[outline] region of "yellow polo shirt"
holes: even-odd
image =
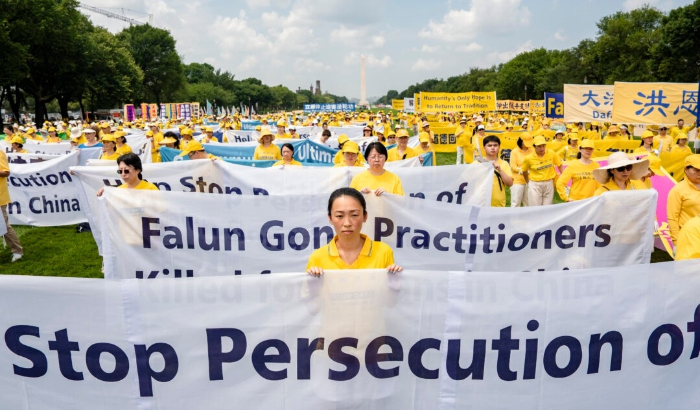
[[[280,149],[277,145],[273,144],[267,147],[265,147],[261,144],[255,148],[253,160],[281,160],[282,158]]]
[[[124,144],[122,147],[118,147],[116,150],[117,153],[119,153],[119,155],[122,155],[133,152],[132,151],[132,149],[128,144]]]
[[[7,182],[7,177],[0,177],[0,207],[8,204],[11,202]],[[7,157],[5,153],[0,150],[0,171],[10,171]]]
[[[302,163],[299,162],[295,160],[292,160],[291,163],[287,164],[286,164],[284,160],[281,160],[272,165],[274,166],[287,165],[302,166]]]
[[[552,180],[557,176],[554,166],[561,166],[562,162],[558,155],[551,150],[547,149],[544,155],[540,157],[534,152],[525,157],[521,170],[524,173],[529,171],[529,180],[538,182]]]
[[[337,234],[330,243],[314,251],[309,258],[306,269],[313,267],[318,267],[324,269],[386,269],[394,263],[393,251],[390,246],[381,242],[373,241],[362,233],[361,236],[364,240],[364,244],[359,256],[352,264],[347,264],[339,255],[336,243],[338,238]]]
[[[506,185],[501,181],[500,181],[498,176],[494,172],[493,181],[491,202],[491,206],[496,207],[506,207]],[[510,167],[508,163],[501,159],[497,159],[501,170],[501,176],[504,173],[512,177],[512,172]]]
[[[403,155],[404,156],[400,156],[398,151],[398,147],[395,147],[388,150],[388,156],[387,161],[389,162],[393,161],[397,161],[410,158],[415,157],[420,154],[411,147],[407,147]]]
[[[132,189],[145,190],[160,190],[155,185],[145,180],[141,180],[137,186]],[[121,184],[118,188],[128,189],[128,186],[125,184]]]
[[[672,240],[675,244],[679,232],[683,227],[686,222],[700,214],[700,191],[691,183],[686,178],[672,188],[668,194],[667,205],[667,218]]]
[[[116,151],[112,154],[108,155],[103,152],[100,157],[99,159],[102,160],[115,160],[115,161],[122,155],[117,151]]]
[[[334,161],[333,159],[334,164],[344,164],[345,162],[344,157],[344,153],[340,150],[339,150],[334,157]],[[358,153],[357,162],[358,165],[363,165],[367,162],[366,161],[362,153]]]
[[[385,192],[398,195],[405,195],[400,178],[397,175],[385,170],[383,174],[379,176],[375,176],[367,170],[354,176],[351,182],[350,187],[359,191],[366,187],[372,190],[380,188],[384,189]]]
[[[562,173],[559,177],[556,183],[556,188],[561,199],[566,202],[570,199],[575,201],[585,199],[592,197],[600,185],[592,176],[592,171],[600,167],[598,163],[594,161],[586,165],[577,160],[570,163],[566,169]],[[568,196],[566,188],[569,181],[572,181]]]
[[[687,222],[680,231],[678,235],[678,241],[676,244],[676,252],[675,261],[700,258],[700,216],[696,216],[687,221]]]
[[[558,150],[557,154],[561,159],[563,161],[573,161],[578,159],[578,154],[579,150],[578,147],[571,147],[570,145],[566,145],[566,146]]]

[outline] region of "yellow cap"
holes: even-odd
[[[684,167],[691,166],[695,168],[700,170],[700,154],[694,154],[687,157],[686,156]]]
[[[104,134],[104,135],[101,139],[102,142],[114,142],[116,141],[115,136],[114,134]]]
[[[653,132],[649,130],[645,130],[642,134],[641,137],[642,139],[647,138],[653,138],[654,136]]]
[[[264,136],[270,136],[273,138],[270,140],[274,140],[275,137],[274,136],[271,131],[266,127],[262,127],[261,130],[260,137],[258,138],[258,142],[261,143]]]
[[[533,139],[533,145],[535,146],[546,145],[547,141],[546,140],[543,136],[538,136]]]
[[[192,130],[189,128],[183,128],[180,132],[181,135],[188,135],[192,136]]]
[[[203,151],[204,149],[198,141],[194,140],[192,141],[191,141],[187,144],[187,148],[180,153],[179,156],[183,156],[187,155],[191,152],[198,151]]]
[[[213,132],[213,128],[211,126],[207,126],[206,128],[205,126],[205,132]]]
[[[419,140],[421,143],[426,142],[430,142],[430,137],[429,133],[425,132],[420,132],[419,135]]]
[[[174,144],[174,143],[178,141],[175,138],[171,137],[166,137],[157,143],[160,145]]]
[[[148,131],[147,130],[145,134],[148,138],[150,136],[151,138],[154,134],[153,131],[149,130]]]
[[[24,144],[24,142],[22,138],[16,135],[12,137],[11,142],[11,143]]]
[[[349,141],[349,137],[345,134],[341,134],[338,138],[338,143],[339,145],[344,144],[344,143]]]
[[[595,147],[594,143],[593,141],[589,139],[584,139],[579,145],[579,149],[588,148],[594,149]]]
[[[357,143],[353,141],[348,141],[343,145],[342,152],[345,153],[352,153],[359,154],[359,147]]]
[[[402,128],[401,130],[400,128],[396,134],[397,139],[398,138],[403,137],[408,137],[409,135],[407,130]]]

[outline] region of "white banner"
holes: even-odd
[[[565,122],[609,122],[612,117],[614,92],[614,85],[582,85],[564,84],[564,118]]]
[[[360,167],[305,167],[259,168],[235,165],[222,161],[176,161],[167,163],[145,164],[143,174],[145,179],[155,184],[163,191],[195,192],[249,195],[328,195],[337,188],[349,186],[353,176],[365,169]],[[457,165],[434,167],[409,167],[416,164],[409,160],[395,166],[390,166],[391,170],[401,178],[406,195],[467,205],[486,206],[490,204],[493,170],[490,164]],[[72,170],[82,184],[83,199],[89,206],[85,210],[99,249],[101,250],[100,218],[97,214],[97,191],[104,186],[117,186],[122,183],[114,167],[76,167]]]
[[[75,177],[69,173],[69,167],[78,165],[80,152],[75,151],[67,155],[59,156],[52,160],[23,164],[10,163],[10,175],[7,179],[11,202],[7,207],[10,225],[54,226],[69,225],[87,221],[84,212],[84,202],[80,202],[80,186],[74,181]]]
[[[26,164],[42,162],[57,159],[63,155],[45,154],[15,153],[7,153],[8,161],[9,163],[18,164]],[[75,152],[79,152],[78,161],[78,165],[86,165],[88,161],[97,159],[101,156],[102,150],[99,148],[88,148],[72,151]]]
[[[403,111],[409,113],[414,113],[415,111],[415,99],[413,98],[404,98],[404,107]]]
[[[23,148],[32,154],[53,155],[66,155],[72,153],[72,148],[70,142],[50,143],[40,141],[28,140],[23,146]],[[0,147],[5,153],[9,153],[13,152],[11,145],[4,140],[0,140]]]
[[[519,208],[482,208],[465,205],[459,206],[414,198],[389,195],[379,197],[367,196],[369,219],[362,229],[369,237],[392,246],[397,264],[422,269],[500,271],[534,271],[616,266],[649,262],[653,239],[656,190],[614,192],[588,200],[554,206]],[[334,234],[327,217],[327,195],[252,196],[236,195],[192,195],[178,192],[130,191],[107,188],[101,201],[102,243],[106,278],[160,277],[178,271],[187,276],[211,276],[279,272],[304,269],[311,253],[331,240]]]
[[[217,409],[221,408],[288,409],[364,408],[393,410],[416,409],[539,409],[546,410],[631,409],[648,410],[669,409],[694,410],[700,407],[700,396],[695,393],[700,377],[697,367],[700,329],[700,261],[685,261],[601,269],[528,273],[408,271],[392,276],[383,271],[329,271],[319,280],[302,273],[162,281],[109,281],[86,279],[0,275],[0,299],[8,308],[0,317],[4,345],[0,352],[0,394],[4,408],[42,410],[77,408],[124,409]]]

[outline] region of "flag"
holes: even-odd
[[[207,100],[206,101],[206,114],[209,115],[213,115],[213,112],[211,103]]]

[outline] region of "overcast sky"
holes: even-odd
[[[431,78],[445,78],[463,73],[473,66],[486,67],[506,61],[521,52],[536,48],[563,49],[575,46],[583,39],[596,37],[596,23],[603,17],[619,11],[628,11],[647,3],[666,11],[692,2],[679,0],[497,0],[401,1],[377,0],[250,0],[240,1],[218,0],[87,0],[85,4],[121,14],[121,7],[138,12],[125,11],[126,16],[144,22],[148,21],[147,13],[153,15],[155,25],[169,30],[177,42],[177,49],[186,62],[206,62],[235,74],[237,80],[255,76],[270,86],[281,84],[291,89],[306,88],[320,79],[322,91],[351,98],[360,97],[360,55],[366,55],[367,97],[379,97],[392,88],[400,92],[412,84]],[[93,22],[116,33],[129,24],[84,10]]]

